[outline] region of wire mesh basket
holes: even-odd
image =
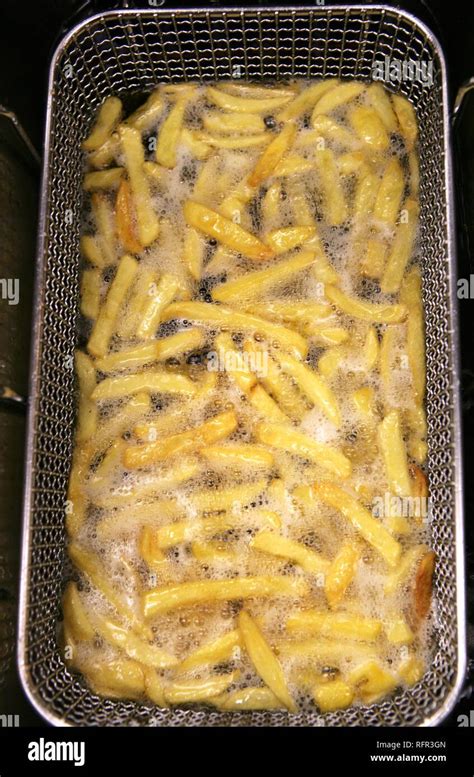
[[[455,285],[447,92],[443,54],[429,30],[409,14],[385,6],[324,8],[175,11],[121,11],[93,17],[70,31],[57,50],[51,65],[35,308],[35,320],[31,376],[19,649],[19,666],[25,690],[38,711],[51,723],[72,725],[237,726],[273,726],[436,725],[455,703],[464,672],[463,555]],[[75,419],[73,356],[77,336],[79,253],[83,165],[81,145],[98,105],[108,96],[150,91],[157,83],[238,78],[251,81],[331,77],[372,80],[374,63],[386,60],[432,62],[432,84],[428,87],[416,79],[401,81],[395,89],[413,101],[420,126],[420,155],[421,257],[426,318],[427,374],[428,468],[432,505],[431,541],[438,558],[434,595],[436,631],[432,664],[420,682],[383,702],[328,714],[271,712],[222,713],[203,708],[163,710],[135,702],[107,700],[94,695],[65,665],[57,640],[66,553],[64,515]]]

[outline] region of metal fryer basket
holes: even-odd
[[[64,39],[55,54],[51,68],[36,295],[29,420],[19,651],[19,664],[24,687],[34,705],[49,722],[62,725],[259,726],[436,725],[454,704],[464,673],[463,555],[455,283],[446,82],[443,54],[432,34],[411,15],[385,6],[324,8],[175,11],[122,11],[94,17],[79,25]],[[422,681],[385,702],[324,715],[316,713],[292,715],[283,712],[221,713],[202,708],[163,710],[133,702],[104,700],[92,694],[66,667],[56,640],[65,555],[64,511],[71,458],[75,410],[73,352],[77,336],[79,243],[83,163],[80,147],[95,109],[108,95],[150,90],[156,83],[185,80],[318,78],[328,76],[371,80],[373,63],[385,59],[433,61],[433,85],[425,88],[419,81],[402,81],[398,90],[414,102],[420,126],[421,255],[426,312],[428,437],[429,447],[428,473],[432,500],[432,545],[438,557],[434,594],[437,626],[434,661]]]

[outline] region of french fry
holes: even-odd
[[[325,575],[325,592],[327,600],[331,608],[334,609],[338,607],[345,595],[347,588],[355,577],[356,569],[360,556],[358,549],[351,544],[345,543],[336,555]]]
[[[95,250],[92,247],[92,240],[87,242],[89,243],[87,257],[94,265],[100,268],[106,266],[114,264],[116,260],[116,228],[114,214],[109,200],[106,194],[102,192],[95,192],[91,198],[92,211],[97,231],[96,244]],[[83,246],[83,251],[86,247],[84,237]]]
[[[235,680],[237,676],[235,672],[230,674],[215,675],[202,679],[196,679],[176,680],[172,684],[165,686],[164,690],[166,701],[171,704],[196,703],[205,701],[224,693]]]
[[[351,705],[354,695],[351,686],[342,680],[332,680],[332,681],[318,685],[313,689],[313,697],[316,704],[322,712],[331,712],[340,709],[344,709]]]
[[[328,482],[324,483],[313,484],[312,489],[315,496],[334,509],[339,510],[368,543],[373,546],[392,567],[397,566],[401,553],[401,546],[390,534],[381,523],[377,520],[355,499],[338,487]]]
[[[234,520],[226,516],[219,516],[221,515],[202,518],[196,518],[191,521],[176,521],[170,524],[166,524],[155,529],[154,527],[148,527],[153,534],[153,541],[157,548],[161,550],[166,550],[177,545],[195,540],[197,538],[212,536],[228,529],[232,527]]]
[[[331,389],[326,384],[324,379],[304,364],[291,356],[282,352],[278,352],[276,357],[283,371],[287,372],[297,383],[302,391],[315,406],[319,407],[337,428],[341,422],[341,413],[335,396]]]
[[[373,408],[374,404],[374,389],[371,387],[364,387],[354,392],[352,396],[353,401],[357,410],[366,420],[371,421],[374,419],[374,412]]]
[[[271,248],[267,246],[256,237],[245,230],[236,223],[231,221],[220,214],[196,202],[188,201],[184,207],[184,213],[187,223],[192,227],[217,240],[229,248],[243,254],[253,260],[263,260],[272,258],[274,254]]]
[[[122,180],[123,172],[123,168],[118,167],[100,171],[96,171],[88,173],[84,176],[84,191],[94,191],[102,189],[113,189],[117,187]]]
[[[249,397],[249,401],[252,406],[261,416],[264,420],[272,423],[283,424],[290,422],[289,416],[285,415],[273,398],[269,395],[261,385],[256,385],[250,392]]]
[[[288,323],[301,327],[307,331],[311,331],[311,325],[321,324],[325,324],[325,320],[332,314],[332,308],[326,303],[285,300],[280,300],[276,299],[267,302],[263,300],[246,305],[246,308],[249,312],[262,315],[272,320]],[[284,263],[280,263],[279,268]]]
[[[114,440],[112,444],[108,449],[97,467],[89,478],[87,484],[90,490],[96,491],[105,486],[108,488],[110,487],[110,482],[115,472],[121,461],[121,457],[123,453],[124,441],[120,439]]]
[[[248,178],[249,186],[256,187],[262,184],[262,182],[271,176],[275,168],[289,149],[293,143],[296,135],[297,129],[294,124],[286,124],[278,135],[269,144],[258,161]]]
[[[80,402],[79,402],[76,438],[77,442],[83,442],[88,440],[94,436],[97,427],[98,411],[96,404],[92,398],[93,392],[96,386],[96,372],[92,361],[89,356],[81,351],[76,351],[75,356],[75,366],[79,384]]]
[[[127,628],[108,618],[95,613],[92,615],[92,623],[96,632],[109,643],[121,650],[130,658],[138,662],[143,665],[155,668],[164,669],[178,665],[178,660],[173,656],[165,651],[141,639]]]
[[[345,350],[339,346],[335,346],[327,349],[323,355],[319,358],[318,365],[318,369],[322,376],[328,380],[330,380],[337,372],[340,368],[345,355]]]
[[[225,92],[242,97],[261,98],[271,98],[282,97],[293,98],[299,89],[293,84],[286,87],[276,87],[272,85],[267,86],[259,83],[252,83],[233,80],[234,81],[220,82],[220,89]]]
[[[264,686],[260,687],[248,687],[234,691],[213,699],[213,703],[220,709],[228,711],[251,710],[274,710],[282,708],[282,703],[269,688]]]
[[[295,224],[302,226],[315,226],[315,221],[313,211],[313,203],[311,202],[307,188],[303,181],[297,179],[286,181],[285,189],[292,204],[292,213]]]
[[[131,253],[139,253],[144,249],[136,236],[135,231],[132,196],[129,181],[122,179],[119,186],[116,199],[116,209],[117,235],[124,249]]]
[[[159,131],[156,148],[156,152],[155,156],[158,163],[170,169],[176,166],[177,160],[177,149],[181,135],[185,110],[186,110],[189,101],[185,98],[181,98],[176,101],[162,125]]]
[[[150,95],[144,103],[140,106],[126,119],[125,123],[133,127],[141,132],[145,132],[151,129],[163,111],[164,103],[160,89],[155,89]]]
[[[167,707],[167,704],[162,683],[156,671],[150,667],[143,667],[144,677],[144,686],[145,694],[156,706],[163,708]]]
[[[372,150],[378,152],[385,152],[389,147],[389,138],[383,122],[375,109],[370,107],[361,105],[353,108],[349,113],[349,121],[354,130],[361,140]]]
[[[238,557],[235,552],[227,548],[226,543],[220,542],[208,542],[194,541],[191,547],[192,553],[195,559],[206,566],[215,564],[222,565],[222,563],[229,565],[238,562]]]
[[[398,122],[392,104],[390,96],[380,83],[371,83],[367,89],[367,96],[370,104],[377,113],[388,133],[392,133],[396,132],[398,128]]]
[[[75,543],[71,543],[68,548],[70,557],[78,569],[89,578],[92,583],[105,598],[115,609],[120,616],[130,623],[132,628],[138,634],[146,639],[152,639],[152,633],[148,626],[136,615],[133,608],[116,591],[103,569],[98,557],[90,552],[85,550]]]
[[[213,152],[212,146],[208,143],[202,140],[199,133],[190,129],[183,127],[181,134],[181,142],[191,153],[195,158],[201,161],[206,160]]]
[[[312,116],[312,123],[319,115],[329,113],[339,107],[346,104],[361,95],[366,88],[364,84],[355,82],[349,83],[339,83],[320,97],[315,106]]]
[[[413,105],[404,97],[400,95],[392,95],[392,100],[399,124],[408,149],[411,150],[416,143],[418,132],[417,121]]]
[[[324,198],[323,200],[324,204],[325,218],[329,225],[334,226],[339,226],[347,220],[348,216],[347,204],[341,183],[334,154],[330,149],[325,148],[316,152],[315,160],[317,169]]]
[[[287,104],[291,99],[291,95],[255,99],[231,95],[213,87],[208,87],[206,91],[206,95],[211,102],[224,110],[233,112],[257,114],[270,114]]]
[[[390,621],[386,626],[386,631],[387,639],[391,644],[398,645],[410,645],[414,640],[414,635],[408,624],[406,622],[401,616]]]
[[[105,100],[100,109],[95,123],[88,137],[83,141],[82,146],[85,151],[93,151],[99,148],[107,139],[119,122],[122,111],[122,102],[116,97],[110,97]]]
[[[195,280],[201,279],[205,250],[205,243],[201,234],[193,228],[189,228],[186,232],[183,250],[183,260],[191,276]]]
[[[351,151],[340,155],[337,160],[338,164],[338,168],[341,175],[346,176],[358,175],[358,174],[367,169],[367,162],[366,155],[361,151]]]
[[[286,283],[295,275],[303,271],[312,265],[316,259],[314,252],[307,251],[302,252],[267,269],[248,273],[234,280],[217,285],[212,291],[213,300],[224,303],[241,302],[246,299],[261,295],[278,284]]]
[[[237,135],[233,137],[223,136],[215,136],[204,133],[199,133],[199,140],[212,148],[223,149],[227,149],[231,150],[258,147],[269,144],[271,137],[270,133],[261,133],[257,135],[251,135],[247,136],[241,135]]]
[[[341,612],[328,612],[313,610],[301,610],[293,614],[288,620],[286,625],[287,631],[303,631],[309,634],[316,633],[323,637],[334,638],[347,638],[354,641],[371,642],[376,641],[382,632],[382,624],[379,620]]]
[[[283,425],[262,423],[256,426],[256,437],[260,442],[303,458],[307,458],[341,478],[347,478],[351,470],[350,462],[341,452],[322,443],[317,442],[305,434]]]
[[[415,267],[406,274],[402,284],[400,298],[410,311],[407,322],[407,350],[413,386],[417,403],[421,405],[424,397],[426,380],[425,349],[423,311],[421,292],[421,277],[419,268]]]
[[[143,169],[144,159],[144,150],[139,132],[133,128],[122,125],[119,129],[120,139],[131,187],[137,220],[137,233],[141,244],[146,247],[155,241],[159,233],[159,221],[152,205],[148,180]]]
[[[80,250],[83,257],[96,268],[103,268],[107,264],[98,238],[91,235],[82,235],[80,242]]]
[[[126,305],[122,311],[117,324],[117,335],[122,339],[130,339],[134,337],[141,313],[145,303],[156,287],[157,279],[155,274],[150,270],[144,269],[140,264],[137,270],[137,274]]]
[[[185,459],[176,463],[168,469],[159,473],[142,477],[128,484],[118,488],[107,489],[106,493],[93,498],[94,503],[100,507],[108,510],[120,507],[132,506],[134,502],[144,500],[150,497],[157,498],[166,491],[174,488],[192,478],[200,472],[200,467],[197,462]],[[123,454],[123,444],[119,449],[118,464]]]
[[[381,289],[384,294],[394,294],[399,290],[408,261],[411,257],[417,229],[418,205],[416,201],[409,199],[404,203],[404,210],[407,215],[407,220],[399,223],[394,240],[381,281]]]
[[[151,129],[152,125],[159,117],[163,109],[163,102],[159,90],[155,90],[150,96],[145,103],[141,106],[125,120],[125,124],[133,127],[141,132]],[[120,152],[120,139],[117,132],[113,132],[101,146],[90,155],[90,162],[95,167],[103,167],[110,163]]]
[[[208,489],[201,491],[194,492],[189,500],[195,510],[202,512],[217,512],[225,510],[239,510],[244,506],[254,502],[265,489],[267,484],[267,480],[259,480],[253,483],[223,488],[217,492],[215,489]]]
[[[286,227],[275,230],[266,235],[265,241],[273,250],[276,255],[289,251],[300,246],[316,235],[316,229],[312,226],[296,226],[292,227]]]
[[[204,336],[200,330],[189,328],[168,337],[159,339],[148,344],[136,346],[130,349],[111,352],[105,356],[96,360],[96,368],[104,373],[133,369],[158,361],[164,361],[172,357],[178,357],[185,353],[200,347],[204,344]]]
[[[421,544],[410,547],[403,555],[398,565],[386,578],[384,584],[384,594],[387,596],[392,596],[401,590],[414,575],[418,564],[421,560],[429,551],[425,545]]]
[[[93,455],[99,454],[116,439],[121,437],[123,433],[131,430],[134,424],[149,412],[151,405],[150,396],[145,393],[139,393],[119,408],[115,414],[111,414],[100,426],[96,431],[93,441],[94,446],[93,451]]]
[[[62,602],[64,618],[72,636],[77,641],[84,640],[88,641],[94,639],[95,631],[91,623],[81,599],[76,582],[69,582],[64,593]]]
[[[245,648],[256,671],[265,683],[288,710],[296,712],[296,705],[288,689],[283,671],[279,661],[256,623],[247,612],[241,611],[239,615],[239,628]]]
[[[348,640],[334,640],[317,637],[299,641],[294,640],[281,642],[277,645],[277,653],[283,657],[306,661],[310,658],[312,662],[323,666],[332,665],[338,665],[343,662],[373,658],[375,650],[373,646],[358,642],[352,643]]]
[[[335,286],[330,285],[325,287],[325,295],[330,302],[334,304],[337,308],[351,317],[369,322],[391,324],[399,323],[404,320],[407,314],[407,310],[404,305],[396,304],[392,305],[383,303],[375,303],[349,296]]]
[[[230,444],[228,445],[212,445],[201,450],[201,454],[210,464],[234,467],[270,468],[273,464],[273,455],[265,449],[259,446],[247,444],[241,445]]]
[[[107,378],[97,385],[92,398],[98,401],[114,399],[145,391],[153,393],[162,393],[192,395],[196,393],[196,385],[185,375],[169,373],[161,371],[138,373],[130,375]]]
[[[307,411],[307,406],[304,398],[288,377],[281,370],[279,366],[273,358],[268,352],[267,347],[248,339],[244,344],[244,350],[254,362],[256,365],[260,362],[263,368],[260,375],[260,379],[264,387],[274,398],[279,406],[281,406],[285,414],[296,420],[300,420]]]
[[[297,176],[301,174],[313,171],[315,166],[313,160],[305,158],[295,154],[293,154],[283,158],[277,164],[273,170],[272,177],[281,178],[292,176]]]
[[[281,183],[278,181],[274,181],[267,189],[261,201],[261,216],[265,232],[268,231],[274,227],[279,219],[281,208],[281,198],[282,192]]]
[[[282,326],[271,323],[260,317],[235,311],[223,306],[197,302],[180,302],[169,305],[164,312],[163,319],[168,320],[173,318],[190,320],[206,325],[213,324],[231,331],[245,331],[260,334],[270,339],[278,342],[284,347],[302,358],[306,356],[308,345],[304,338],[292,330]]]
[[[379,188],[379,180],[376,175],[369,170],[365,165],[360,171],[357,180],[354,194],[353,211],[353,216],[354,220],[366,223],[368,218],[371,216]]]
[[[323,95],[331,90],[338,83],[338,79],[324,79],[304,89],[278,113],[276,117],[278,121],[285,121],[297,119],[304,114],[312,110],[317,102]]]
[[[404,178],[402,169],[397,159],[391,159],[386,166],[375,201],[373,213],[374,219],[384,223],[388,228],[393,228],[397,220],[399,212],[404,189]]]
[[[179,672],[185,672],[199,666],[211,666],[231,659],[239,651],[241,644],[241,637],[238,629],[233,629],[222,636],[210,642],[206,642],[189,655],[179,664]]]
[[[188,431],[166,437],[158,441],[139,446],[129,446],[126,450],[124,456],[124,463],[127,468],[137,468],[168,459],[172,455],[188,453],[223,439],[232,433],[238,424],[234,411],[226,411],[210,419],[203,424]],[[139,437],[148,436],[149,440],[150,430],[154,427],[144,427],[136,430]]]
[[[367,371],[372,371],[375,367],[378,359],[379,351],[379,344],[377,334],[373,326],[370,326],[367,333],[363,348],[364,361]]]
[[[86,317],[95,320],[98,315],[100,307],[100,288],[101,278],[98,269],[84,269],[81,280],[80,303],[80,309],[82,314]]]
[[[176,277],[168,273],[164,273],[155,287],[144,302],[139,323],[137,327],[136,334],[139,339],[149,339],[153,338],[160,323],[162,312],[175,298],[179,288],[179,283]]]
[[[205,580],[178,584],[159,588],[145,593],[143,599],[144,614],[146,618],[165,612],[203,602],[210,602],[252,598],[283,597],[297,598],[306,596],[308,589],[307,583],[299,578],[284,576],[278,577],[263,576],[259,577],[245,577],[223,580]]]
[[[262,133],[266,130],[265,125],[261,116],[250,114],[232,113],[226,114],[217,112],[210,112],[203,117],[203,121],[205,129],[212,133],[219,133],[227,135],[240,134],[248,135],[249,134]]]
[[[348,148],[353,148],[360,145],[352,132],[346,129],[343,125],[323,114],[315,117],[313,122],[314,134],[307,137],[306,132],[301,141],[313,144],[318,136],[334,142],[343,147]]]
[[[302,567],[307,574],[318,575],[324,573],[328,568],[329,562],[320,555],[303,544],[287,538],[270,531],[258,532],[250,542],[250,547],[255,550],[288,559]]]
[[[411,495],[411,484],[408,466],[406,448],[403,439],[398,411],[391,411],[380,424],[378,428],[378,440],[384,461],[388,484],[391,491],[397,495],[406,497]]]
[[[397,677],[401,680],[403,684],[409,687],[414,685],[422,679],[425,669],[422,659],[418,658],[413,655],[409,655],[400,662],[397,669]]]
[[[355,686],[356,692],[366,704],[371,704],[394,690],[397,684],[396,678],[389,672],[381,666],[378,661],[370,660],[361,664],[350,672],[348,676],[349,682]]]
[[[87,662],[86,666],[80,668],[86,676],[94,692],[107,697],[118,698],[131,698],[138,699],[143,695],[145,687],[144,669],[135,661],[122,658],[106,662]]]
[[[377,238],[369,238],[364,244],[362,257],[360,263],[360,270],[363,275],[370,278],[378,279],[382,277],[386,263],[387,248],[385,243],[381,240]]]
[[[156,532],[152,526],[143,526],[140,534],[139,553],[141,557],[150,568],[154,570],[160,568],[165,564],[167,560],[157,540]]]
[[[433,551],[429,551],[422,556],[417,565],[413,583],[413,611],[410,615],[414,626],[418,628],[420,624],[426,617],[429,611],[431,603],[432,581],[435,566],[436,556]]]

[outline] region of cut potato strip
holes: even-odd
[[[127,254],[121,259],[114,279],[110,287],[103,305],[95,322],[87,347],[92,356],[100,357],[104,356],[108,349],[110,340],[113,334],[119,310],[135,277],[138,267],[136,260]]]
[[[257,237],[247,232],[241,227],[218,213],[195,202],[189,201],[184,205],[184,213],[187,223],[192,227],[217,240],[233,250],[243,254],[253,260],[263,260],[272,258],[274,254],[273,250],[260,241]]]
[[[260,423],[256,429],[256,436],[259,441],[272,447],[294,454],[303,458],[307,458],[341,478],[346,478],[350,475],[351,467],[349,460],[339,451],[324,444],[314,440],[303,433],[287,427],[274,424]]]
[[[203,602],[221,601],[251,598],[283,597],[298,598],[306,595],[308,591],[307,583],[298,577],[245,577],[227,580],[212,580],[183,583],[165,587],[147,592],[143,597],[144,615],[148,617],[182,607]]]
[[[312,490],[315,496],[331,507],[341,512],[368,543],[374,547],[392,567],[397,565],[401,554],[401,546],[390,534],[379,521],[374,518],[356,499],[352,498],[349,494],[333,484],[321,482],[312,486]]]
[[[257,672],[265,683],[286,708],[296,713],[296,705],[288,690],[284,674],[278,659],[268,644],[258,626],[246,611],[242,611],[239,616],[239,628],[245,648]]]

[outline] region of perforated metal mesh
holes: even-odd
[[[25,558],[20,663],[26,688],[47,718],[75,725],[207,725],[253,726],[420,725],[450,705],[459,669],[457,595],[455,493],[457,451],[455,440],[455,372],[452,322],[444,146],[443,93],[440,57],[428,34],[410,18],[388,9],[317,9],[291,11],[261,10],[193,12],[118,12],[94,18],[76,30],[59,49],[54,67],[49,158],[45,185],[44,242],[41,249],[36,316],[29,451],[30,473],[26,495]],[[221,713],[200,709],[162,711],[138,704],[104,700],[90,693],[65,667],[56,639],[65,548],[64,512],[71,457],[74,413],[72,356],[76,340],[82,163],[80,146],[97,106],[109,95],[149,90],[160,82],[188,80],[318,78],[325,76],[371,79],[373,63],[386,57],[402,60],[433,60],[434,85],[426,89],[417,81],[403,81],[400,90],[414,102],[420,123],[421,178],[421,243],[426,309],[427,355],[427,400],[429,439],[429,476],[433,506],[432,543],[438,557],[435,591],[438,624],[434,662],[421,683],[383,703],[322,716],[315,712],[293,716],[281,712]]]

